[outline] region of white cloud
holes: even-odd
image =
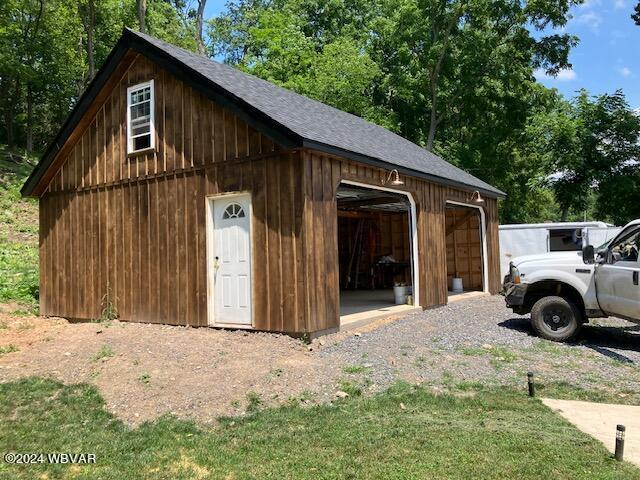
[[[574,16],[573,22],[580,24],[584,24],[594,30],[597,30],[600,26],[602,22],[602,17],[598,14],[590,10],[589,10]]]
[[[556,78],[560,81],[570,81],[575,80],[577,76],[574,70],[570,69],[564,69],[566,70],[562,70],[557,74]]]
[[[538,81],[545,80],[551,81],[555,80],[561,82],[566,82],[576,80],[577,76],[574,70],[570,69],[561,70],[555,77],[547,74],[544,69],[541,68],[534,71],[534,76]]]
[[[618,72],[624,77],[626,78],[630,76],[631,76],[632,72],[629,68],[625,66],[625,67],[618,68]]]
[[[614,8],[617,9],[624,9],[626,6],[626,0],[615,0],[614,4]]]

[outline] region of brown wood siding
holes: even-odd
[[[128,55],[129,68],[116,68],[117,78],[110,82],[111,94],[99,95],[100,102],[72,136],[74,143],[64,149],[46,178],[51,180],[40,201],[41,313],[81,319],[100,318],[107,294],[123,320],[199,326],[208,324],[205,197],[229,192],[250,191],[252,199],[253,313],[255,329],[294,332],[315,332],[339,326],[336,187],[342,178],[379,186],[386,171],[309,151],[285,151],[225,109],[218,106],[143,57]],[[406,177],[404,189],[412,193],[417,204],[421,305],[442,305],[447,301],[444,204],[447,199],[466,200],[470,193]],[[126,88],[151,78],[155,80],[156,151],[129,157],[126,153]],[[488,199],[484,207],[487,217],[491,292],[500,288],[496,200]]]
[[[343,179],[373,186],[381,186],[388,172],[384,170],[313,151],[306,151],[303,155],[304,162],[305,204],[304,235],[306,250],[307,309],[311,331],[337,328],[339,321],[338,315],[339,299],[337,256],[329,252],[337,252],[337,213],[336,188]],[[415,201],[417,218],[420,304],[424,308],[447,304],[447,277],[445,218],[446,201],[468,202],[472,192],[452,188],[415,178],[403,176],[404,185],[394,188],[410,193]],[[497,199],[486,198],[483,207],[486,219],[489,278],[489,291],[494,294],[501,289],[499,257]]]
[[[41,309],[43,314],[86,319],[101,317],[107,293],[122,320],[191,325],[207,325],[206,229],[205,197],[227,192],[246,191],[251,193],[253,206],[254,326],[259,329],[297,332],[306,331],[304,304],[298,292],[303,291],[303,250],[301,240],[302,208],[302,181],[298,171],[299,153],[279,152],[279,147],[230,113],[209,101],[143,57],[137,57],[95,115],[85,122],[87,128],[72,148],[40,200]],[[153,152],[128,157],[126,153],[126,88],[151,78],[155,80],[157,149]]]

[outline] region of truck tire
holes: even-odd
[[[581,315],[580,311],[573,302],[562,297],[554,296],[548,296],[542,298],[535,303],[531,311],[531,325],[538,336],[552,341],[561,342],[565,341],[576,335],[581,325]]]

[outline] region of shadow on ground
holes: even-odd
[[[578,335],[575,339],[566,343],[569,345],[586,347],[602,355],[619,362],[633,364],[637,362],[618,351],[640,352],[640,325],[616,326],[584,325]],[[535,336],[528,317],[515,317],[499,323],[498,326],[526,334],[529,336]]]

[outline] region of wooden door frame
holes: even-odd
[[[419,281],[420,277],[419,272],[417,214],[416,202],[411,192],[363,182],[344,179],[340,179],[337,188],[342,184],[356,186],[373,190],[386,191],[403,195],[409,200],[410,206],[409,211],[410,219],[409,217],[410,250],[412,270],[412,284],[413,306],[420,306],[420,285]],[[336,259],[339,253],[336,250]],[[338,247],[338,243],[336,240],[336,247]]]
[[[206,260],[207,282],[207,324],[211,327],[216,327],[240,329],[254,329],[255,322],[254,315],[254,256],[253,233],[253,207],[251,191],[236,191],[234,192],[226,192],[205,196],[206,228],[205,234],[206,242]],[[212,267],[214,242],[215,226],[213,218],[214,206],[216,200],[235,197],[248,197],[249,201],[249,211],[248,211],[249,223],[250,272],[251,272],[250,286],[251,296],[251,324],[245,324],[221,323],[215,321],[215,287]]]
[[[481,239],[482,273],[483,285],[481,290],[485,293],[489,293],[488,259],[487,254],[488,250],[487,246],[486,223],[486,218],[484,208],[480,205],[471,204],[453,200],[446,200],[445,210],[444,214],[446,215],[446,205],[450,204],[453,205],[469,208],[473,208],[479,210],[480,214],[480,231]],[[446,245],[446,238],[445,243]]]

